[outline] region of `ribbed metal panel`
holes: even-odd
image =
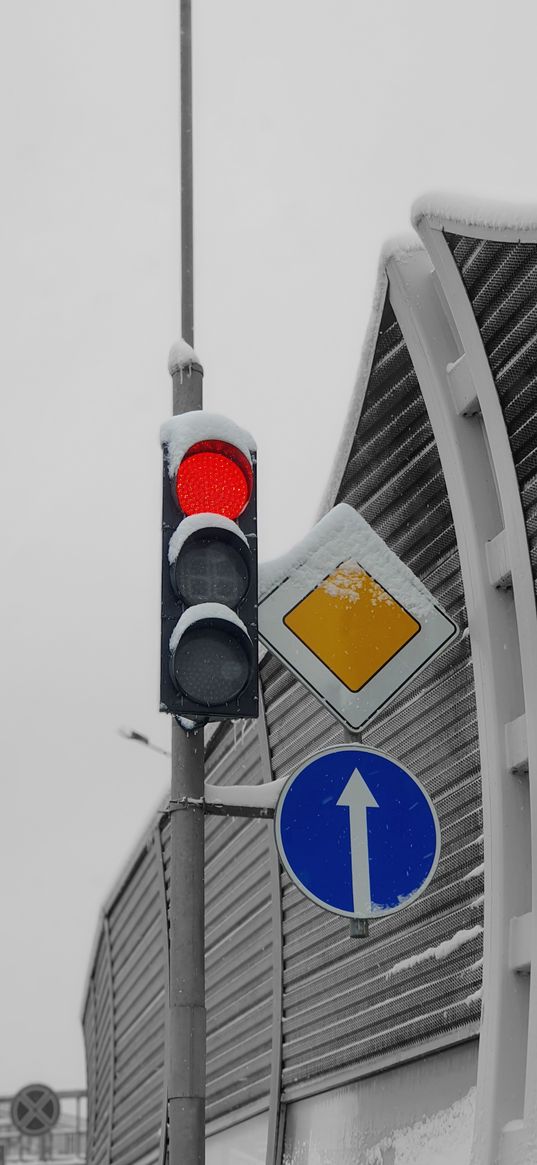
[[[322,1083],[322,1076],[415,1045],[436,1035],[462,1039],[479,1015],[482,877],[474,872],[482,861],[479,757],[472,669],[468,638],[464,635],[371,725],[363,741],[391,753],[420,778],[435,802],[442,828],[442,856],[437,872],[425,894],[402,912],[371,923],[368,941],[350,940],[348,922],[323,911],[299,894],[282,873],[284,947],[283,1090],[305,1081]],[[421,578],[464,629],[466,622],[462,582],[450,509],[436,445],[414,370],[391,308],[386,305],[361,416],[337,500],[354,505],[392,548]],[[262,677],[274,778],[290,772],[312,752],[343,741],[343,730],[280,664],[270,657],[263,662]],[[428,948],[435,949],[461,931],[475,933],[443,958],[418,959]],[[391,976],[393,964],[413,958],[413,964]]]
[[[206,989],[207,1013],[207,1119],[211,1120],[250,1104],[268,1105],[271,1064],[272,1006],[272,966],[271,903],[269,869],[269,825],[266,821],[208,816],[206,820]],[[259,784],[263,780],[257,732],[254,724],[247,722],[243,725],[222,725],[208,747],[206,766],[207,779],[215,784]]]
[[[447,241],[458,267],[478,323],[503,413],[520,490],[530,551],[534,582],[537,591],[537,245],[529,243],[508,243],[486,240],[468,239],[454,234],[446,234]]]
[[[143,849],[120,896],[115,900],[108,917],[114,998],[114,1029],[115,1043],[114,1100],[111,1133],[111,1160],[118,1165],[128,1165],[135,1161],[149,1164],[157,1161],[164,1075],[164,966],[165,952],[159,906],[158,858],[153,845]]]
[[[159,903],[160,855],[153,843],[144,843],[105,914],[90,979],[84,1016],[90,1121],[88,1143],[89,1165],[135,1165],[151,1165],[158,1160],[164,1079],[164,973],[166,953],[162,911]]]
[[[109,1127],[112,1101],[113,1081],[113,1019],[109,953],[105,929],[100,942],[96,956],[92,986],[94,998],[94,1086],[91,1145],[90,1149],[92,1165],[99,1165],[108,1161],[109,1145]]]
[[[88,1098],[87,1143],[87,1159],[91,1162],[94,1139],[95,1117],[96,1067],[95,999],[94,984],[93,977],[89,983],[82,1021],[85,1049],[86,1071],[86,1083]]]

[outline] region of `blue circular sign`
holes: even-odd
[[[276,842],[281,861],[293,881],[308,897],[327,910],[350,917],[373,918],[402,909],[422,893],[433,876],[440,856],[440,829],[436,812],[427,793],[415,777],[399,763],[379,751],[359,745],[343,745],[320,753],[306,761],[285,785],[278,802],[275,815]]]

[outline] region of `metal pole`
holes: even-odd
[[[189,803],[185,799],[202,799],[204,790],[204,751],[203,728],[187,734],[177,722],[172,721],[171,829],[170,852],[169,967],[168,1156],[169,1165],[205,1165],[205,1065],[206,1055],[204,873],[204,806],[179,808]],[[191,23],[191,0],[180,0],[180,82],[181,202],[181,275],[182,337],[191,346],[194,341],[193,279],[192,76]],[[174,415],[202,408],[202,368],[195,364],[188,367],[172,368]]]
[[[354,939],[365,938],[369,938],[369,924],[367,919],[357,918],[351,918],[349,928],[349,937]],[[348,729],[344,727],[344,742],[354,744],[362,744],[363,738],[361,732],[352,732]]]
[[[191,20],[191,0],[180,0],[180,154],[181,176],[181,292],[182,314],[182,336],[191,346],[194,342],[193,297],[193,160],[192,137],[192,43]]]
[[[169,1165],[205,1165],[205,1052],[206,1048],[204,946],[204,807],[173,810],[182,797],[203,798],[204,763],[203,728],[187,735],[177,723],[172,724],[171,854],[170,859],[170,908],[169,1066],[168,1078]]]
[[[205,1165],[205,1069],[206,1047],[204,939],[204,806],[192,807],[186,799],[204,799],[204,751],[203,728],[188,733],[176,722],[172,720],[172,768],[169,933],[170,949],[168,1101],[169,1135],[169,1165]],[[175,415],[202,408],[202,369],[197,363],[183,368],[173,369],[173,411]]]

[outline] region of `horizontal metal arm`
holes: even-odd
[[[268,807],[244,805],[226,805],[222,804],[205,802],[204,812],[208,814],[212,814],[224,816],[232,816],[268,819],[274,819],[274,808]]]
[[[268,819],[274,819],[274,808],[263,806],[228,804],[209,802],[202,798],[198,799],[185,797],[175,802],[171,802],[160,812],[164,815],[179,811],[191,809],[201,809],[204,814],[210,814],[222,816],[231,816]]]

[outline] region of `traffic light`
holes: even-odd
[[[161,709],[183,717],[217,720],[258,716],[256,468],[255,443],[249,434],[224,417],[197,411],[176,416],[162,426],[161,435],[164,456],[163,483],[161,689]]]

